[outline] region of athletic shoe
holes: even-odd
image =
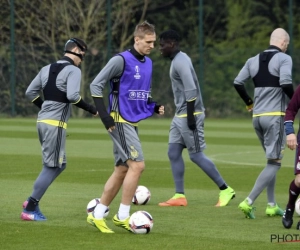
[[[287,208],[286,209],[283,214],[282,219],[282,223],[284,227],[288,229],[291,228],[291,227],[293,223],[293,211],[291,209]]]
[[[38,213],[40,217],[45,219],[46,220],[47,220],[45,216],[43,214],[39,208],[39,206],[37,205],[35,210],[36,212],[37,213]],[[28,203],[28,200],[27,200],[25,201],[24,201],[22,205],[24,211],[25,209],[26,211],[26,207]]]
[[[24,209],[22,213],[21,214],[21,218],[22,220],[31,221],[43,221],[47,220],[44,216],[40,216],[42,215],[36,211],[28,211]]]
[[[271,216],[283,216],[284,212],[276,203],[276,206],[272,206],[268,205],[265,212],[266,212],[266,215]]]
[[[87,218],[87,223],[88,223],[93,226],[97,228],[103,233],[114,233],[114,231],[109,228],[106,224],[106,220],[104,218],[100,219],[98,219],[94,218],[93,214],[91,213],[90,213]]]
[[[253,219],[255,219],[254,210],[255,212],[255,207],[252,206],[248,204],[247,200],[245,199],[244,201],[239,204],[238,208],[245,214],[246,218]]]
[[[184,195],[180,195],[180,196],[177,194],[175,194],[172,198],[164,202],[159,203],[158,205],[163,207],[172,206],[187,206],[187,200],[185,196]]]
[[[112,218],[114,224],[119,227],[121,227],[128,231],[132,232],[129,225],[129,220],[130,216],[129,215],[126,219],[122,220],[119,220],[118,215],[117,217],[117,213],[113,218],[113,220]]]
[[[228,189],[222,190],[220,191],[219,195],[219,199],[216,205],[214,206],[218,207],[221,207],[226,206],[229,202],[229,201],[235,197],[235,191],[230,187],[226,188]]]

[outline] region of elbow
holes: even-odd
[[[70,103],[74,104],[78,103],[81,99],[81,97],[79,96],[67,95],[67,99],[71,102]]]
[[[28,90],[26,90],[25,95],[27,98],[30,98],[30,94]]]

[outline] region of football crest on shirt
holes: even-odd
[[[135,146],[130,146],[131,149],[130,152],[132,158],[135,159],[137,158],[139,154],[138,155],[138,151],[133,147]]]
[[[136,72],[134,76],[135,79],[140,79],[141,77],[140,72],[139,74],[140,70],[140,69],[138,65],[136,65],[135,68],[135,72]]]
[[[300,162],[298,162],[296,168],[298,170],[300,170]]]

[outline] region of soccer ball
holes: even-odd
[[[86,209],[87,213],[88,214],[92,213],[97,205],[98,204],[100,203],[100,198],[95,198],[91,200],[88,204]],[[109,213],[109,206],[105,212],[104,217],[107,217]]]
[[[300,217],[300,198],[298,199],[297,200],[295,204],[295,211]]]
[[[137,211],[131,215],[129,221],[129,225],[131,229],[132,232],[136,234],[149,234],[153,227],[153,219],[151,215],[148,212],[144,211]]]
[[[140,186],[137,187],[135,194],[132,200],[132,203],[136,205],[145,205],[150,201],[151,195],[151,194],[148,188],[140,185]]]

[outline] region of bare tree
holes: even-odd
[[[25,88],[40,68],[44,65],[58,59],[63,55],[63,51],[64,43],[71,37],[79,37],[87,42],[89,49],[89,53],[86,58],[86,62],[82,64],[82,97],[89,97],[89,84],[104,64],[107,58],[106,54],[107,40],[107,16],[106,7],[107,1],[103,0],[51,0],[47,1],[27,0],[19,0],[15,6],[16,24],[17,56],[20,60],[17,65],[19,73],[28,77],[17,78],[17,82],[22,82],[19,95],[22,96]],[[119,49],[123,49],[128,43],[133,35],[129,32],[132,20],[136,12],[142,9],[142,14],[140,19],[143,19],[148,5],[148,0],[140,1],[121,0],[119,1],[113,1],[111,15],[112,21],[112,36],[117,43],[114,47],[118,46]]]

